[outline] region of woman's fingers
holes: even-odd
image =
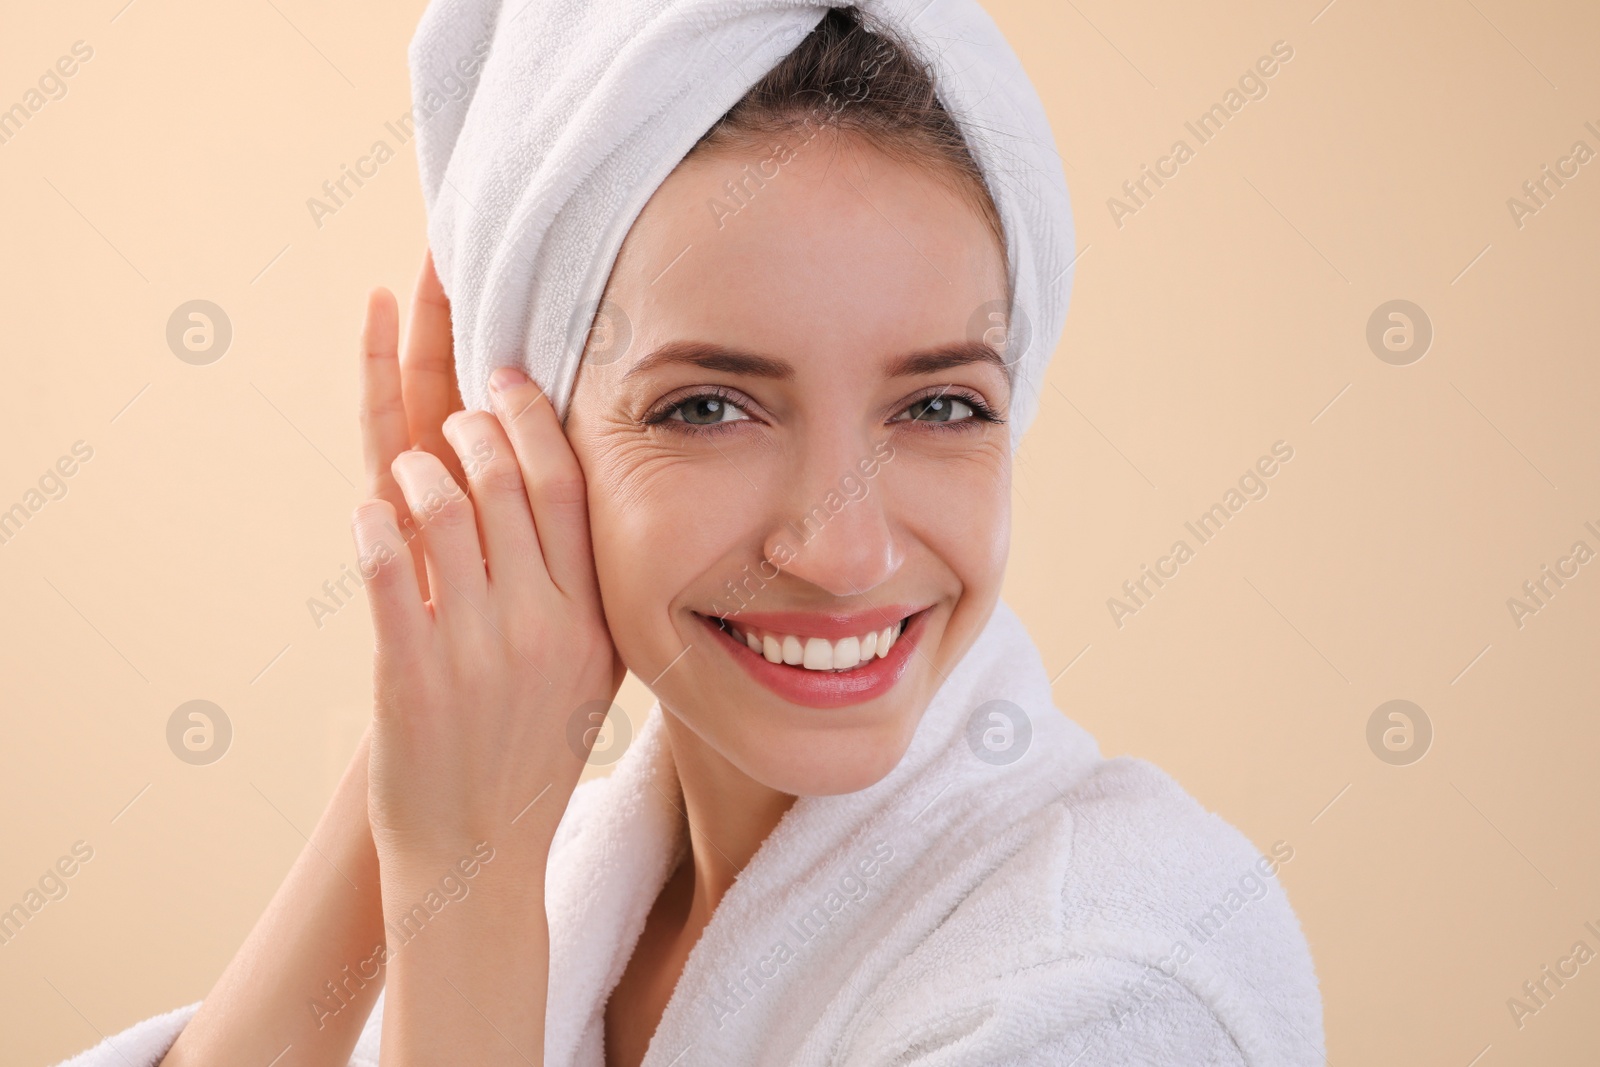
[[[410,548],[397,520],[396,508],[386,500],[374,499],[365,502],[355,510],[352,525],[358,556],[358,563],[367,591],[379,650],[396,654],[400,662],[408,662],[425,630],[427,619]]]
[[[450,306],[436,272],[430,251],[425,257],[415,290],[405,347],[401,362],[402,384],[411,443],[436,454],[456,476],[462,474],[457,459],[442,434],[442,424],[447,416],[462,407],[455,371]]]
[[[473,503],[436,454],[412,449],[398,456],[393,471],[417,528],[426,561],[430,598],[436,609],[447,614],[458,607],[469,606],[480,613],[486,606],[486,580]]]
[[[398,358],[398,313],[395,298],[387,289],[378,286],[369,293],[363,330],[361,335],[360,414],[368,496],[386,500],[399,508],[403,499],[390,471],[392,462],[410,443]]]
[[[378,286],[369,293],[361,342],[361,403],[360,414],[368,495],[397,504],[402,500],[389,469],[395,457],[409,446],[409,432],[402,393],[398,353],[398,313],[395,298],[387,289]]]
[[[537,385],[513,367],[500,367],[490,376],[490,399],[515,452],[534,519],[537,541],[546,569],[557,588],[570,597],[593,592],[595,581],[583,474],[552,407]]]
[[[398,311],[393,294],[380,286],[369,293],[360,349],[360,411],[367,496],[389,502],[404,527],[409,516],[404,498],[390,471],[395,458],[409,447],[410,439],[398,355]],[[427,587],[424,562],[419,554],[414,561],[416,576],[425,600]]]
[[[478,525],[479,538],[487,564],[489,584],[498,597],[509,597],[509,610],[516,612],[531,600],[546,579],[533,519],[517,458],[497,418],[489,412],[460,412],[446,419],[443,432],[457,453],[469,482]]]

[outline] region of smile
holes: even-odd
[[[746,613],[736,617],[696,616],[715,635],[717,643],[757,682],[787,701],[809,707],[830,708],[865,702],[887,693],[906,671],[926,624],[928,608],[892,607],[854,615],[817,615],[801,613]]]
[[[875,658],[886,658],[903,629],[906,620],[860,635],[847,636],[834,641],[818,636],[802,638],[796,635],[778,633],[742,624],[731,624],[725,619],[719,619],[724,629],[745,642],[752,651],[762,655],[768,662],[785,664],[815,671],[831,670],[836,671],[851,670],[870,663]]]

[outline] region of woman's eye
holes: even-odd
[[[897,421],[958,422],[971,418],[975,413],[972,405],[959,398],[947,395],[936,395],[912,402],[905,411],[909,419]]]
[[[731,402],[719,396],[709,394],[689,397],[675,405],[667,414],[666,418],[697,426],[705,426],[748,419],[747,415]]]

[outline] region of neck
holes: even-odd
[[[706,922],[731,885],[797,798],[763,785],[742,772],[695,733],[679,717],[663,707],[667,738],[681,788],[690,844],[693,893],[690,915]]]

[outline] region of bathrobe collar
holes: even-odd
[[[825,980],[830,968],[858,968],[884,912],[917,904],[897,891],[914,865],[938,865],[940,843],[966,834],[1004,835],[1100,757],[1093,739],[1054,708],[1044,667],[1025,629],[1009,607],[1000,602],[973,645],[936,692],[899,764],[878,783],[852,794],[799,797],[727,892],[694,947],[656,1033],[644,1067],[663,1067],[691,1048],[679,1064],[727,1062],[717,1051],[756,1047],[783,1023],[784,989],[797,981]],[[681,795],[658,702],[611,777],[580,786],[552,853],[545,894],[551,938],[551,977],[546,1028],[546,1063],[552,1067],[589,1067],[602,1043],[605,1001],[619,981],[656,898],[686,849]]]

